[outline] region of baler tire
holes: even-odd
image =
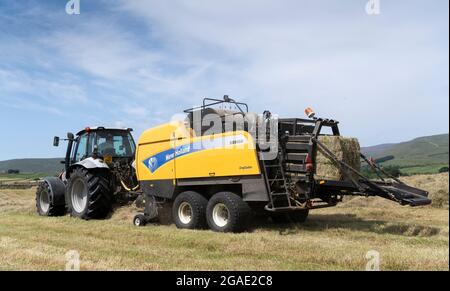
[[[220,192],[212,196],[207,205],[206,216],[208,224],[211,230],[218,232],[241,232],[246,229],[251,215],[251,209],[247,203],[237,194],[230,192]],[[218,217],[218,211],[217,207],[223,208],[228,214],[226,219],[222,219],[222,225],[217,225]]]
[[[147,224],[147,220],[145,216],[146,215],[141,214],[137,214],[133,219],[133,225],[138,226],[136,227],[141,227],[146,225]]]
[[[205,217],[206,207],[208,201],[205,197],[198,193],[193,191],[187,191],[179,194],[176,198],[173,204],[172,209],[172,214],[173,220],[176,226],[181,229],[204,229],[206,226],[206,221]]]
[[[65,205],[55,205],[52,196],[50,185],[46,181],[42,181],[39,185],[36,192],[36,207],[37,211],[40,216],[61,216],[65,214],[66,210]]]
[[[66,200],[68,205],[69,211],[72,216],[78,217],[86,220],[93,219],[104,219],[111,211],[113,197],[109,181],[109,176],[107,173],[100,171],[90,171],[84,168],[80,167],[77,168],[71,173],[66,193]],[[84,206],[80,204],[75,206],[73,204],[75,198],[71,197],[74,195],[74,186],[78,186],[82,184],[85,188],[86,202]]]

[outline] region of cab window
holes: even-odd
[[[97,143],[98,155],[103,156],[108,155],[114,157],[133,157],[135,150],[135,146],[130,134],[125,131],[98,131],[97,134]]]
[[[87,157],[88,153],[87,154],[88,135],[89,134],[84,134],[79,137],[75,154],[74,155],[74,161],[77,162],[81,161],[82,160]]]

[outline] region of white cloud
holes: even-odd
[[[419,120],[422,116],[420,108],[435,104],[448,105],[448,66],[448,46],[436,40],[448,29],[438,27],[443,20],[415,12],[437,7],[437,2],[416,1],[410,5],[416,10],[405,12],[403,3],[384,3],[382,16],[370,17],[364,13],[365,1],[351,1],[343,3],[334,1],[209,1],[153,1],[123,0],[120,7],[146,23],[150,35],[163,42],[175,60],[189,59],[201,63],[209,64],[192,83],[176,82],[188,92],[192,92],[193,99],[203,96],[217,97],[226,94],[247,100],[253,109],[260,110],[268,108],[282,115],[301,116],[304,107],[312,105],[323,115],[341,120],[344,133],[359,136],[365,144],[399,140],[399,128],[403,128],[402,139],[433,132]],[[436,106],[434,120],[448,119],[448,107]],[[445,90],[431,90],[432,84],[439,84]],[[381,129],[384,135],[374,135],[370,133]],[[446,126],[440,126],[433,131],[444,131]],[[175,93],[184,91],[174,86]],[[392,119],[398,124],[392,127]]]
[[[76,67],[84,70],[94,76],[109,79],[127,79],[129,74],[136,75],[141,68],[153,68],[160,57],[156,52],[149,51],[137,45],[135,40],[124,32],[104,23],[96,21],[91,21],[81,25],[73,30],[64,30],[58,31],[42,41],[45,44],[52,48],[56,49],[64,60]]]
[[[82,104],[87,102],[87,97],[83,88],[72,82],[76,82],[68,77],[56,79],[45,76],[37,76],[24,71],[2,69],[0,66],[0,97],[5,100],[11,95],[19,93],[23,96],[22,99],[35,99],[35,101],[45,101],[46,103],[63,104]],[[18,98],[16,95],[14,99]]]
[[[9,66],[0,66],[0,97],[4,104],[19,98],[22,107],[27,100],[54,113],[63,112],[71,106],[78,116],[72,126],[119,124],[135,128],[137,135],[146,128],[165,121],[186,107],[198,104],[203,97],[219,97],[226,94],[249,103],[251,109],[260,112],[266,108],[282,116],[302,116],[304,107],[313,106],[319,114],[341,120],[344,134],[359,136],[364,144],[393,141],[446,130],[446,125],[431,128],[422,121],[421,107],[433,107],[430,121],[436,124],[448,123],[448,28],[440,28],[440,22],[448,19],[448,14],[434,17],[438,10],[431,1],[407,2],[410,8],[405,12],[402,1],[383,2],[382,15],[371,18],[364,13],[365,1],[276,1],[272,0],[224,1],[159,1],[120,0],[104,1],[100,11],[91,10],[77,18],[50,12],[41,20],[42,8],[28,16],[27,27],[33,27],[33,32],[25,38],[11,34],[7,37],[0,34],[0,60]],[[13,17],[14,25],[22,23]],[[422,13],[429,7],[432,12]]]
[[[44,112],[57,115],[59,116],[63,116],[64,115],[62,111],[54,106],[42,105],[39,103],[32,101],[28,100],[24,100],[16,98],[14,100],[9,98],[1,98],[0,101],[0,105],[5,107],[8,108],[12,108],[21,110],[32,111]]]

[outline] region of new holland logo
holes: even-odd
[[[158,167],[158,162],[156,157],[152,157],[148,159],[148,167],[153,173]]]

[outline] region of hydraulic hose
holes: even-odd
[[[132,188],[127,187],[125,183],[120,179],[120,180],[122,187],[124,187],[125,190],[130,191],[134,191],[138,189],[139,188],[139,184]]]

